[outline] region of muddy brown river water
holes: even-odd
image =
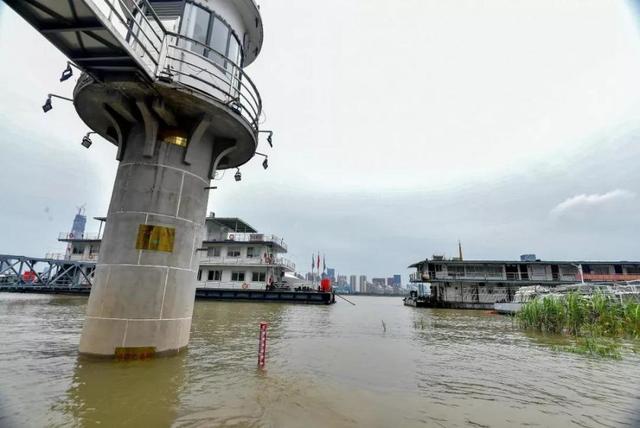
[[[605,427],[637,426],[640,401],[640,356],[628,350],[621,360],[602,360],[554,350],[553,345],[559,339],[529,335],[516,328],[510,318],[479,311],[436,310],[404,307],[400,298],[352,297],[356,307],[342,301],[332,306],[300,306],[268,303],[196,302],[190,349],[176,357],[134,362],[92,361],[76,355],[87,298],[38,295],[0,294],[0,427],[80,426],[183,427],[234,426],[313,427],[390,427],[423,426],[464,427],[558,426]],[[258,322],[269,321],[267,370],[256,369]]]

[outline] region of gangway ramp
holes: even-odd
[[[26,20],[74,63],[89,73],[100,78],[106,71],[110,76],[115,72],[142,74],[147,79],[153,80],[158,70],[162,47],[166,32],[161,21],[147,1],[119,0],[6,0],[4,1]]]

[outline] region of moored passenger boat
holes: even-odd
[[[409,265],[417,270],[410,275],[410,282],[420,284],[428,284],[431,292],[426,306],[436,307],[495,310],[498,303],[501,310],[514,310],[520,302],[516,300],[516,294],[523,287],[546,287],[553,291],[562,286],[573,286],[577,284],[595,284],[599,283],[618,284],[640,280],[640,261],[549,261],[537,259],[534,255],[523,255],[520,260],[509,261],[495,260],[464,260],[460,257],[448,259],[438,256]]]

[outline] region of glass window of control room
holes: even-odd
[[[191,4],[187,4],[184,13],[184,20],[181,27],[181,34],[182,34],[202,44],[187,42],[186,47],[192,51],[204,55],[206,54],[204,45],[207,45],[209,37],[209,23],[211,19],[211,13],[202,8]]]
[[[191,2],[187,2],[185,6],[184,19],[181,27],[180,34],[210,47],[212,49],[207,49],[200,44],[186,41],[184,45],[187,49],[209,58],[221,67],[225,66],[224,57],[241,67],[242,63],[242,49],[238,37],[231,29],[225,21],[212,12]]]

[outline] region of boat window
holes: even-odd
[[[451,265],[447,267],[447,269],[448,275],[454,277],[461,277],[465,275],[464,270],[464,266],[451,266]]]
[[[243,272],[232,272],[232,281],[244,281],[245,279],[245,273]]]
[[[236,247],[232,247],[227,250],[227,257],[240,257],[240,248]]]
[[[221,271],[217,270],[209,270],[208,273],[208,281],[220,281],[221,279]]]
[[[219,247],[209,247],[207,250],[207,256],[210,257],[220,257],[221,253],[221,251]]]
[[[198,270],[197,279],[199,281],[201,281],[202,277],[202,270],[200,269]]]
[[[466,268],[466,275],[469,276],[475,276],[480,275],[480,276],[484,275],[484,267],[481,265],[467,265]]]
[[[255,282],[264,282],[266,279],[266,273],[264,272],[253,272],[252,275],[252,281]]]
[[[610,274],[609,266],[607,265],[595,265],[594,267],[593,265],[592,272],[593,274],[602,275],[606,275]]]
[[[626,274],[640,274],[640,266],[626,266]]]
[[[503,271],[502,266],[487,265],[486,268],[486,276],[489,277],[495,277],[502,278],[503,274]]]

